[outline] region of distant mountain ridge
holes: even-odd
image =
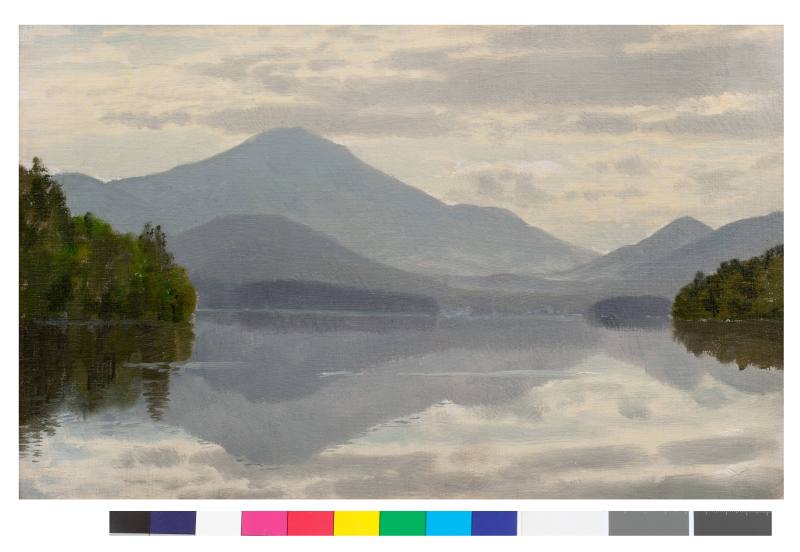
[[[716,269],[721,262],[736,258],[742,260],[760,255],[769,249],[784,242],[784,219],[783,212],[774,212],[767,215],[739,220],[723,226],[701,238],[691,242],[652,262],[637,264],[627,268],[622,272],[625,279],[641,281],[651,281],[654,285],[679,286],[689,282],[697,271],[711,272]]]
[[[154,221],[172,235],[228,214],[278,214],[322,232],[361,256],[404,270],[430,274],[486,275],[499,272],[543,273],[573,268],[598,256],[594,252],[568,244],[503,209],[465,205],[450,206],[362,162],[346,148],[297,128],[264,131],[235,147],[210,158],[151,175],[101,183],[89,177],[65,174],[60,177],[75,212],[90,210],[123,230],[138,231],[145,221]]]
[[[496,274],[487,276],[441,278],[447,285],[475,289],[524,291],[561,297],[579,296],[600,298],[635,294],[652,295],[673,298],[680,288],[691,281],[697,271],[712,272],[721,262],[736,258],[742,260],[762,254],[770,248],[783,243],[783,212],[774,212],[767,215],[738,220],[725,225],[715,230],[690,217],[680,217],[638,243],[620,248],[570,271],[549,275]]]
[[[635,244],[621,247],[570,271],[564,275],[571,279],[586,280],[619,277],[627,270],[633,266],[654,261],[684,246],[713,232],[711,227],[691,217],[685,216],[674,220],[648,237]]]

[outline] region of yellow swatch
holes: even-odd
[[[334,536],[378,536],[380,523],[380,511],[334,511]]]

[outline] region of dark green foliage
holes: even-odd
[[[143,320],[186,321],[194,311],[196,298],[194,289],[184,269],[174,264],[172,256],[166,248],[166,238],[160,227],[147,224],[139,236],[118,233],[107,223],[89,213],[71,218],[61,187],[48,173],[39,159],[35,157],[31,170],[19,167],[20,311],[20,320],[39,320],[57,318],[84,320],[92,319],[113,320],[128,319]]]
[[[768,319],[783,319],[783,246],[779,245],[758,256],[742,262],[736,259],[722,263],[716,273],[708,276],[699,271],[692,282],[681,289],[673,302],[672,313],[674,318],[684,320],[716,319],[721,320]]]

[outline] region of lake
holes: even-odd
[[[23,326],[20,339],[20,497],[25,498],[600,498],[779,498],[783,496],[783,335],[781,323],[673,324],[667,320],[641,327],[602,328],[579,317],[457,318],[262,311],[200,311],[192,325],[98,324]]]

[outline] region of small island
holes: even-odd
[[[760,255],[744,261],[734,259],[722,263],[714,274],[708,275],[698,272],[693,281],[680,290],[673,303],[672,315],[675,320],[783,320],[783,245],[778,245]]]
[[[51,320],[123,320],[185,322],[191,317],[196,305],[196,293],[185,269],[174,263],[172,255],[166,248],[166,237],[160,226],[146,225],[138,236],[117,232],[107,223],[89,213],[72,217],[62,189],[38,158],[34,158],[31,169],[19,166],[19,236],[20,318],[21,322]]]

